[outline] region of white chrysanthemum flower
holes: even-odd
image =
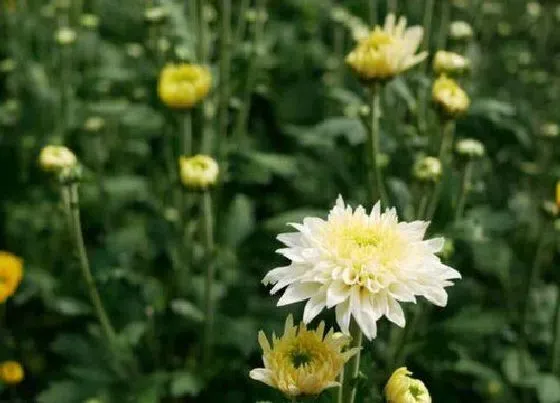
[[[308,324],[325,308],[335,308],[336,319],[343,332],[348,334],[351,315],[355,319],[365,336],[371,339],[376,336],[377,328],[376,323],[383,315],[402,328],[405,324],[405,316],[399,302],[416,302],[416,296],[423,296],[438,306],[445,306],[447,302],[445,287],[453,285],[450,280],[462,277],[457,271],[443,264],[436,253],[442,250],[444,243],[443,238],[423,239],[429,223],[424,221],[398,222],[396,209],[388,209],[382,214],[379,202],[374,206],[369,215],[361,205],[355,211],[339,197],[327,220],[313,217],[305,218],[302,224],[291,224],[298,232],[280,234],[277,238],[287,246],[277,251],[292,261],[290,265],[273,269],[263,279],[263,284],[273,284],[272,295],[285,287],[284,293],[278,302],[278,307],[306,300],[303,321]]]

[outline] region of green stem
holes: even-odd
[[[207,62],[208,54],[208,46],[207,29],[207,25],[205,15],[205,6],[206,0],[194,0],[198,1],[198,5],[197,12],[198,10],[197,39],[197,46],[198,44],[197,53],[198,61],[200,64],[204,64]]]
[[[452,150],[455,127],[455,120],[446,120],[442,125],[442,135],[439,154],[439,158],[441,162],[443,174],[436,186],[432,195],[432,198],[428,207],[426,219],[430,222],[432,220],[436,211],[445,179],[445,177],[451,175]]]
[[[222,0],[220,43],[221,50],[219,67],[220,67],[219,107],[218,126],[218,160],[222,162],[225,152],[224,147],[229,121],[230,76],[231,60],[231,29],[232,7],[231,0]]]
[[[388,0],[388,9],[389,13],[394,13],[396,14],[398,10],[398,0]]]
[[[181,150],[181,155],[189,157],[193,154],[193,147],[192,142],[193,144],[192,123],[192,114],[191,110],[187,110],[183,112],[181,124],[182,125],[181,129],[182,133]]]
[[[91,301],[105,337],[110,347],[114,347],[115,333],[113,326],[111,324],[102,302],[101,298],[91,272],[83,237],[79,207],[78,183],[71,183],[63,186],[63,194],[66,208],[69,219],[69,225],[77,251],[81,270],[88,290]]]
[[[266,0],[257,0],[256,8],[257,16],[255,23],[252,45],[252,57],[249,61],[246,83],[244,88],[241,108],[238,117],[235,130],[235,144],[240,145],[245,137],[247,132],[247,126],[251,103],[251,96],[254,89],[257,75],[261,49],[260,48],[264,32],[264,25],[265,21],[264,16],[266,13]]]
[[[361,350],[347,362],[343,372],[341,375],[341,386],[339,390],[338,403],[354,403],[357,391],[357,381],[359,373]],[[352,318],[350,326],[350,334],[352,338],[350,348],[357,348],[361,349],[363,336],[360,328],[356,321]]]
[[[202,214],[204,234],[204,242],[206,255],[207,259],[206,264],[205,295],[205,321],[203,343],[204,341],[202,363],[203,361],[203,368],[207,368],[211,359],[213,336],[213,316],[214,312],[213,303],[213,285],[215,270],[213,259],[214,247],[214,240],[213,233],[214,227],[212,205],[212,197],[210,191],[207,190],[202,193]]]
[[[375,203],[378,199],[381,201],[382,207],[388,207],[388,198],[383,181],[382,170],[379,163],[380,151],[379,141],[380,133],[380,100],[381,84],[375,83],[371,90],[371,98],[370,102],[371,108],[371,123],[368,135],[368,144],[369,148],[368,153],[370,165],[370,169],[373,171],[374,179],[369,181],[370,189],[370,202]]]
[[[551,360],[551,370],[553,374],[560,376],[560,287],[558,287],[557,294],[557,298],[555,308],[553,328],[553,338]]]
[[[442,11],[440,23],[440,27],[439,31],[436,45],[438,50],[444,50],[446,46],[448,34],[449,24],[450,19],[451,15],[451,1],[442,1]]]
[[[420,133],[425,133],[426,129],[426,119],[428,91],[421,82],[418,87],[417,102],[417,116]],[[425,4],[423,25],[424,29],[424,33],[422,45],[422,50],[429,52],[434,8],[434,0],[426,0]],[[429,65],[428,61],[424,61],[423,66],[425,74],[428,74]]]
[[[246,16],[246,12],[250,4],[250,0],[241,0],[238,10],[238,17],[234,35],[234,39],[233,43],[237,44],[242,42],[246,28],[247,22]]]
[[[369,7],[368,6],[369,12],[369,21],[371,26],[375,26],[376,25],[378,20],[377,9],[377,0],[367,0]]]
[[[459,194],[457,198],[457,203],[455,209],[454,220],[457,221],[461,219],[463,215],[466,201],[468,194],[470,190],[472,173],[473,163],[469,159],[466,163],[463,171],[461,177],[461,185],[459,190]]]
[[[424,185],[423,185],[421,189],[422,193],[420,197],[420,201],[416,216],[419,220],[420,219],[425,216],[426,209],[428,205],[429,197],[428,186]]]
[[[518,344],[519,373],[521,378],[526,377],[526,364],[525,356],[528,348],[527,343],[527,322],[529,315],[529,308],[530,294],[539,277],[539,269],[541,265],[544,251],[547,241],[547,228],[541,228],[539,236],[537,247],[533,263],[528,274],[527,283],[522,301],[521,310]]]

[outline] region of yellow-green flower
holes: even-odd
[[[292,314],[286,319],[283,337],[278,338],[273,334],[271,346],[264,332],[260,330],[258,338],[263,352],[264,368],[253,369],[248,375],[253,379],[264,383],[281,391],[290,398],[301,396],[315,396],[328,388],[340,386],[337,378],[347,361],[359,350],[353,349],[343,352],[343,349],[350,343],[350,337],[339,333],[335,333],[332,329],[325,335],[323,322],[320,323],[316,330],[308,330],[303,322],[298,326],[294,326]]]
[[[442,165],[440,160],[435,157],[427,156],[418,159],[415,163],[413,169],[413,173],[416,179],[423,182],[437,181],[441,177],[442,171]]]
[[[59,172],[65,169],[72,168],[77,165],[78,161],[74,153],[68,148],[64,146],[47,145],[41,151],[39,157],[39,165],[44,171],[53,172]]]
[[[17,289],[23,277],[23,260],[8,252],[0,251],[0,303],[4,303],[7,299],[9,297],[13,295]]]
[[[385,388],[385,395],[388,403],[431,403],[432,401],[431,397],[426,387],[422,381],[409,377],[412,373],[406,367],[401,367],[392,374]]]
[[[169,64],[163,68],[160,74],[158,86],[158,91],[160,99],[170,108],[186,109],[191,108],[207,96],[211,86],[211,74],[207,68],[199,65],[185,64]]]
[[[470,69],[470,61],[463,56],[457,53],[445,51],[437,51],[434,58],[433,65],[434,72],[439,75],[440,74],[461,74]]]
[[[191,157],[181,156],[179,161],[181,181],[185,187],[193,189],[204,189],[214,185],[217,181],[219,173],[219,167],[217,162],[212,157],[205,155],[197,155]]]
[[[470,105],[470,100],[467,94],[459,85],[455,80],[449,78],[442,74],[434,83],[432,91],[432,99],[437,106],[444,117],[453,119],[459,117],[467,111]]]
[[[0,380],[6,384],[17,384],[21,382],[24,378],[24,372],[23,368],[19,362],[13,361],[6,361],[1,363],[0,364]]]
[[[358,42],[357,47],[347,56],[346,61],[352,69],[364,81],[381,81],[388,80],[405,71],[424,60],[427,56],[427,52],[416,53],[423,36],[423,28],[419,26],[406,28],[407,21],[405,17],[399,17],[398,23],[395,14],[389,14],[386,19],[384,27],[378,26],[366,37]]]

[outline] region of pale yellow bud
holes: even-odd
[[[463,139],[458,141],[455,148],[457,154],[464,157],[471,158],[479,158],[485,155],[485,148],[483,144],[479,140],[473,139]]]
[[[191,189],[205,189],[216,184],[219,173],[219,167],[217,162],[212,157],[205,155],[195,155],[197,156],[190,157],[182,156],[179,161],[180,167],[180,174],[181,180],[184,186]]]
[[[417,180],[426,182],[431,181],[437,181],[441,177],[442,171],[442,165],[440,160],[436,157],[427,156],[418,159],[415,163],[413,168],[413,172],[414,176]]]
[[[80,25],[85,28],[93,30],[97,28],[99,24],[99,18],[97,15],[93,14],[82,14],[80,18]]]
[[[385,388],[385,395],[388,403],[431,403],[432,400],[426,387],[422,381],[408,377],[413,374],[404,367],[401,367],[392,374]]]
[[[464,114],[468,109],[470,105],[470,100],[467,94],[459,85],[456,81],[447,77],[442,74],[434,83],[432,91],[432,99],[443,116],[448,119],[454,119]]]
[[[450,25],[450,35],[451,39],[458,41],[467,41],[473,38],[473,30],[471,25],[466,22],[462,21],[453,21]]]
[[[168,15],[168,12],[166,8],[158,6],[150,7],[146,9],[144,13],[144,17],[145,21],[149,24],[159,24],[164,22]]]
[[[50,145],[45,147],[40,151],[39,164],[43,170],[51,172],[59,172],[65,169],[74,167],[78,164],[77,158],[71,150],[64,146],[56,146]]]
[[[77,36],[76,32],[72,29],[68,27],[61,27],[55,34],[55,39],[58,44],[63,46],[72,44],[76,41],[77,37]]]
[[[461,74],[470,69],[470,60],[461,55],[453,52],[441,51],[437,51],[434,58],[433,65],[434,72],[439,75],[440,74]]]

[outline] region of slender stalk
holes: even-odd
[[[252,40],[252,52],[253,56],[249,61],[246,84],[243,93],[242,104],[239,113],[234,134],[235,139],[235,144],[240,144],[245,136],[247,131],[247,126],[251,103],[251,96],[255,85],[259,62],[261,49],[260,49],[264,32],[264,27],[265,21],[264,16],[266,13],[266,0],[257,0],[256,10],[257,12],[257,18],[254,27],[254,32]]]
[[[207,190],[202,193],[202,208],[205,250],[207,257],[206,265],[205,294],[205,321],[203,343],[204,343],[202,360],[204,369],[206,368],[211,359],[213,336],[213,285],[215,270],[213,259],[214,245],[214,240],[213,233],[214,227],[212,205],[212,197],[210,191]]]
[[[113,348],[115,339],[115,331],[111,324],[102,302],[101,298],[91,272],[83,237],[79,207],[78,183],[71,183],[66,185],[62,188],[65,207],[68,215],[70,228],[78,255],[81,271],[86,284],[91,301],[105,337],[109,345]]]
[[[436,185],[427,211],[426,219],[430,221],[433,217],[437,208],[443,186],[445,180],[445,176],[451,175],[452,149],[455,127],[455,120],[445,120],[442,125],[442,135],[440,147],[439,156],[442,166],[443,176]]]
[[[227,134],[229,119],[230,78],[231,60],[231,29],[232,7],[231,0],[222,0],[221,5],[221,21],[220,44],[220,64],[219,62],[220,74],[219,101],[218,132],[218,158],[221,162],[225,153],[224,146],[225,142],[224,140]]]
[[[383,206],[387,207],[388,199],[383,180],[382,171],[379,163],[380,149],[379,143],[380,129],[380,100],[381,84],[375,83],[371,90],[371,97],[370,101],[371,109],[371,122],[370,129],[368,133],[368,153],[370,165],[370,169],[373,171],[373,181],[369,180],[371,202],[375,202],[378,198]]]
[[[368,6],[369,12],[369,21],[371,26],[375,26],[376,25],[378,20],[377,9],[377,0],[367,0],[369,7]]]
[[[425,4],[423,25],[424,29],[424,33],[422,45],[422,50],[429,51],[432,31],[432,26],[434,6],[434,0],[426,0]],[[421,133],[424,133],[426,129],[426,121],[427,101],[428,91],[420,82],[418,89],[417,100],[417,110],[418,126]],[[429,64],[424,60],[423,67],[425,74],[428,72]]]
[[[448,35],[449,23],[451,16],[451,1],[442,1],[442,7],[439,33],[436,44],[438,50],[445,50]]]
[[[234,35],[234,43],[236,44],[241,42],[244,36],[246,28],[247,22],[246,16],[246,12],[250,4],[250,0],[241,0],[238,10],[238,17]]]
[[[428,50],[430,42],[432,30],[432,26],[434,6],[434,0],[426,0],[425,3],[424,16],[423,23],[424,33],[422,45],[422,50]],[[424,64],[427,66],[427,63]]]
[[[341,376],[341,386],[339,390],[338,403],[354,403],[357,391],[357,387],[356,383],[359,373],[361,350],[348,361]],[[350,332],[352,339],[350,348],[361,348],[363,335],[359,326],[356,321],[352,319],[350,326]]]
[[[548,231],[545,225],[540,232],[536,251],[533,263],[528,274],[526,286],[523,296],[521,308],[520,325],[518,341],[518,349],[519,371],[520,377],[522,378],[526,376],[526,362],[525,357],[528,346],[527,345],[527,322],[529,315],[529,308],[530,294],[539,277],[541,264],[545,249],[546,244],[548,240]],[[527,401],[526,395],[523,400]]]
[[[559,287],[555,308],[553,327],[553,338],[551,360],[551,372],[556,375],[560,377],[560,289]]]
[[[193,153],[193,147],[192,142],[193,144],[192,123],[192,114],[191,110],[187,110],[183,112],[181,124],[182,139],[181,144],[181,155],[186,156],[191,156]]]
[[[420,219],[420,218],[424,217],[428,204],[429,198],[429,187],[425,185],[423,185],[421,191],[422,193],[420,197],[420,200],[417,212],[416,217]]]
[[[206,0],[194,0],[198,2],[198,9],[197,7],[198,14],[197,35],[197,54],[198,62],[202,64],[206,63],[208,58],[208,45],[207,28],[207,24],[205,16],[206,10]]]
[[[455,221],[460,220],[463,215],[466,201],[468,194],[470,190],[473,164],[470,160],[465,163],[464,169],[461,176],[461,185],[459,190],[459,194],[457,198],[457,204],[456,204],[454,217]]]

